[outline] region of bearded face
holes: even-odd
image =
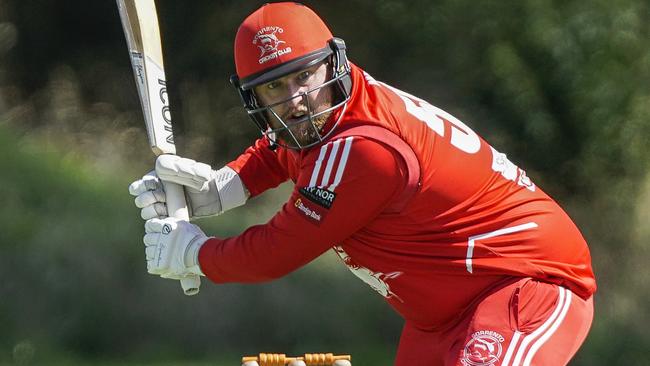
[[[266,114],[269,125],[269,134],[271,139],[277,140],[288,147],[299,148],[320,141],[320,133],[332,113],[331,108],[333,104],[333,84],[328,82],[331,73],[325,61],[283,77],[255,87],[255,95],[261,103],[268,107]]]

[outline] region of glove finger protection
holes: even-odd
[[[198,253],[200,248],[209,238],[203,233],[201,229],[191,223],[173,218],[159,219],[155,218],[145,221],[145,235],[143,239],[145,246],[145,255],[147,262],[147,269],[150,274],[159,275],[164,278],[180,279],[192,275],[203,275],[198,264]]]
[[[136,206],[141,209],[141,217],[145,220],[153,218],[163,218],[168,216],[168,213],[166,205],[166,196],[161,181],[156,175],[155,171],[151,171],[143,176],[142,178],[132,183],[129,187],[129,191],[131,195],[135,196],[134,202]]]
[[[154,259],[155,257],[155,251],[157,247],[153,244],[147,244],[146,240],[145,243],[145,258],[147,262],[148,262]],[[153,241],[154,243],[156,242],[154,241]]]
[[[142,208],[141,212],[141,216],[144,220],[148,220],[154,218],[164,218],[168,216],[167,206],[163,203],[157,202],[153,204]]]
[[[159,179],[156,175],[155,171],[150,171],[141,178],[137,180],[130,184],[129,189],[129,193],[134,196],[138,196],[148,191],[162,190],[162,184]]]
[[[148,273],[156,275],[162,274],[164,269],[168,267],[164,260],[166,259],[164,254],[159,252],[160,246],[160,238],[162,230],[162,223],[159,223],[160,219],[152,219],[145,222],[145,234],[143,238],[143,241],[145,245],[145,256],[147,263],[147,269]]]
[[[166,202],[166,196],[165,192],[161,189],[157,189],[153,190],[149,190],[136,196],[134,200],[136,207],[140,208],[144,208],[153,205],[157,203],[162,203]]]

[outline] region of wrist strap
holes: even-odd
[[[201,247],[209,238],[196,235],[186,247],[183,259],[185,267],[191,272],[203,276],[205,276],[200,268],[198,260],[198,255]]]
[[[221,203],[221,211],[225,211],[242,205],[247,201],[248,197],[247,191],[242,181],[237,173],[232,168],[225,166],[213,173],[216,175],[214,177]]]

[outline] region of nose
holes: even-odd
[[[303,94],[309,90],[307,86],[303,85],[299,85],[298,83],[289,83],[288,90],[290,98],[286,105],[295,108],[304,103],[304,99]]]

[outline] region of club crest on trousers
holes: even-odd
[[[471,339],[467,342],[463,351],[462,364],[466,366],[491,366],[496,364],[500,359],[502,352],[502,343],[504,340],[504,336],[494,331],[485,330],[481,331],[478,331],[473,334]]]

